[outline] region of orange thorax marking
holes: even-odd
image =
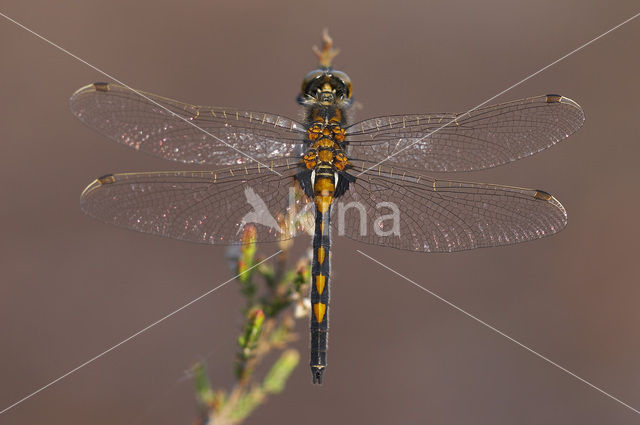
[[[334,155],[332,151],[328,150],[324,149],[326,150],[320,150],[317,155],[318,159],[322,162],[328,163],[332,163],[334,160]]]
[[[321,136],[330,138],[338,142],[343,142],[346,134],[346,130],[340,126],[342,114],[338,109],[330,119],[326,119],[319,115],[314,115],[312,124],[307,131],[309,141],[317,141]]]
[[[316,121],[308,130],[308,139],[313,142],[309,150],[303,157],[303,161],[307,169],[313,169],[321,163],[334,165],[336,169],[341,171],[345,169],[348,164],[348,160],[341,148],[339,144],[345,140],[345,130],[336,123],[329,124],[322,121]],[[332,121],[336,118],[331,118]]]

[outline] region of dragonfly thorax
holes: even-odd
[[[315,200],[319,211],[326,211],[333,199],[341,196],[348,190],[349,184],[355,182],[355,178],[347,173],[349,162],[345,152],[347,144],[345,127],[347,123],[346,110],[351,104],[352,87],[350,78],[343,72],[324,67],[313,71],[306,75],[303,81],[299,98],[300,103],[306,107],[306,142],[307,150],[301,161],[302,171],[297,174],[296,179],[307,196]]]
[[[337,171],[344,171],[348,164],[348,160],[340,145],[334,141],[328,138],[322,138],[313,144],[304,156],[303,160],[305,167],[309,170],[313,170],[320,166],[326,167],[328,166]]]
[[[308,127],[307,134],[308,149],[301,161],[303,169],[296,177],[306,195],[316,200],[323,199],[323,203],[330,203],[333,198],[341,196],[349,188],[349,183],[356,180],[345,171],[349,168],[349,161],[344,151],[345,145],[345,131],[341,124],[341,113],[339,109],[335,108],[330,115],[316,116],[316,120]]]

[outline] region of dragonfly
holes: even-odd
[[[143,232],[191,242],[218,245],[241,244],[245,226],[253,225],[257,242],[277,242],[307,233],[312,234],[312,268],[310,287],[310,365],[313,383],[321,384],[326,370],[330,289],[332,227],[340,235],[364,243],[420,252],[449,252],[512,244],[538,239],[561,231],[567,224],[567,212],[560,202],[546,191],[510,186],[435,178],[432,173],[459,172],[486,169],[527,157],[562,141],[580,128],[584,121],[583,109],[570,98],[553,94],[532,97],[484,107],[464,113],[429,113],[388,115],[352,122],[348,113],[353,102],[351,81],[347,74],[332,67],[337,50],[325,32],[321,49],[313,47],[320,65],[304,77],[298,99],[305,116],[299,120],[264,112],[188,104],[111,83],[94,83],[77,90],[70,99],[71,112],[85,124],[118,143],[164,159],[190,164],[216,166],[214,171],[177,171],[107,174],[95,179],[81,194],[81,209],[88,215],[111,224]]]

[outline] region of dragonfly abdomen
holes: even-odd
[[[311,355],[310,366],[312,371],[314,383],[322,384],[322,375],[327,364],[326,359],[328,332],[329,281],[330,275],[330,215],[331,203],[329,202],[323,212],[318,205],[326,205],[322,203],[317,204],[315,226],[315,232],[313,242],[313,252],[311,296],[312,314],[310,327],[311,331]]]

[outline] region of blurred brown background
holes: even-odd
[[[495,100],[500,101],[547,93],[562,93],[583,105],[587,119],[583,129],[562,144],[535,156],[497,169],[463,176],[467,179],[540,188],[554,193],[569,211],[569,228],[554,237],[522,245],[445,255],[414,254],[335,239],[329,367],[324,387],[312,386],[308,365],[307,321],[299,323],[301,362],[285,392],[257,411],[247,424],[327,423],[410,424],[639,424],[640,416],[473,321],[357,254],[359,248],[635,407],[640,409],[639,266],[638,255],[640,200],[638,196],[640,18]],[[327,25],[342,53],[334,62],[354,80],[355,98],[363,105],[358,118],[383,114],[467,110],[639,11],[637,2],[538,1],[519,4],[506,1],[287,2],[33,1],[4,0],[0,10],[131,86],[194,103],[244,107],[297,117],[295,98],[302,77],[316,64],[309,47],[320,42],[321,29]],[[110,172],[185,168],[121,148],[82,125],[68,111],[67,100],[76,88],[105,77],[0,17],[0,397],[1,409],[230,277],[222,248],[193,245],[110,227],[84,216],[77,205],[80,191],[96,176]],[[194,361],[205,358],[215,386],[228,387],[242,302],[233,283],[1,416],[0,424],[189,424],[195,416],[192,385],[180,377]],[[265,245],[261,251],[268,255],[276,249]]]

